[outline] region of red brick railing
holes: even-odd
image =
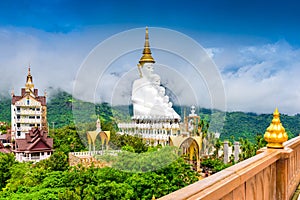
[[[299,136],[284,143],[284,149],[270,149],[264,148],[259,150],[257,155],[219,172],[213,175],[170,194],[159,199],[164,200],[174,200],[191,199],[212,200],[216,199],[229,200],[244,200],[263,199],[267,200],[271,199],[282,200],[287,200],[292,197],[300,181],[300,136]]]

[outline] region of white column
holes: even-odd
[[[240,147],[239,142],[235,141],[237,142],[234,142],[234,160],[236,163],[239,159]]]
[[[229,160],[228,150],[229,144],[229,142],[228,141],[224,141],[223,151],[224,157],[224,163],[227,164]]]

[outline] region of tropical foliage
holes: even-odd
[[[11,113],[9,112],[11,112],[10,108],[11,110],[11,98],[8,96],[0,96],[0,121],[5,122],[10,122],[11,118]]]
[[[159,197],[167,194],[180,188],[190,184],[198,180],[197,173],[191,170],[191,166],[185,163],[183,159],[176,156],[173,148],[151,148],[141,147],[140,143],[135,148],[131,147],[131,150],[144,148],[147,152],[139,154],[131,152],[135,156],[130,155],[133,160],[124,157],[130,152],[126,152],[116,157],[120,158],[117,163],[110,168],[97,168],[69,167],[68,164],[67,152],[71,150],[83,150],[84,146],[79,141],[72,126],[68,126],[55,130],[53,136],[57,142],[55,143],[56,151],[48,160],[44,160],[36,164],[15,162],[13,154],[0,154],[0,175],[2,192],[0,192],[0,199],[151,199],[153,195]],[[141,163],[137,166],[144,167],[150,167],[146,171],[141,170],[127,170],[123,167],[129,167],[135,165],[135,163]],[[157,168],[153,168],[154,165],[160,164],[165,163]],[[64,140],[62,135],[67,136]],[[124,145],[130,148],[129,144]],[[169,155],[173,155],[172,159]]]
[[[57,91],[48,101],[48,116],[50,136],[54,138],[55,153],[48,159],[35,164],[29,163],[16,163],[12,154],[0,154],[0,182],[1,186],[0,199],[151,199],[153,195],[157,198],[190,184],[198,180],[198,176],[182,158],[177,156],[178,149],[170,147],[164,148],[157,147],[153,148],[148,146],[139,138],[132,136],[116,134],[117,127],[115,122],[119,120],[129,121],[128,113],[132,112],[132,107],[110,107],[107,103],[93,104],[73,99],[71,95],[62,91]],[[258,149],[265,145],[262,135],[271,121],[272,115],[236,112],[227,112],[224,125],[220,122],[211,126],[210,122],[212,115],[223,116],[223,112],[201,109],[200,115],[203,120],[199,123],[203,128],[203,140],[210,141],[206,145],[207,152],[215,151],[213,156],[202,160],[201,167],[206,168],[210,171],[217,172],[231,165],[233,161],[225,165],[219,157],[218,151],[222,146],[222,140],[229,139],[232,143],[235,139],[240,141],[242,153],[240,155],[240,160],[246,159],[254,155]],[[111,132],[111,148],[124,150],[114,157],[106,155],[97,158],[111,162],[111,168],[83,168],[82,166],[68,167],[68,152],[73,151],[86,151],[86,130],[95,130],[95,120],[100,117],[102,130],[107,130]],[[281,115],[281,120],[290,137],[299,132],[300,126],[300,114],[293,116]],[[74,125],[73,110],[74,102],[81,106],[93,107],[93,114],[87,113],[80,115],[84,122]],[[10,117],[10,99],[0,98],[0,120],[9,122]],[[210,127],[220,127],[223,126],[220,139],[215,138]],[[178,106],[176,110],[182,110]],[[100,147],[100,143],[95,144]]]

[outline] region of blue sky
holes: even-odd
[[[300,113],[300,82],[297,75],[300,71],[300,25],[300,2],[295,0],[281,1],[277,0],[269,1],[262,1],[254,0],[250,1],[232,0],[208,1],[181,1],[171,0],[161,1],[157,0],[147,1],[73,1],[69,0],[61,1],[57,0],[49,1],[22,1],[0,1],[0,64],[1,74],[5,73],[7,78],[0,81],[1,86],[1,93],[7,93],[13,88],[17,91],[23,84],[27,64],[31,63],[36,84],[39,88],[58,87],[71,91],[72,83],[80,65],[84,59],[95,46],[109,37],[122,31],[146,26],[167,28],[178,31],[192,38],[198,42],[205,48],[220,70],[225,86],[228,110],[236,110],[271,113],[277,105],[280,111],[291,114]],[[21,72],[16,74],[16,70]]]
[[[49,32],[67,32],[75,30],[79,30],[87,26],[104,25],[131,28],[146,26],[153,26],[169,28],[184,31],[234,35],[254,36],[261,37],[274,41],[283,39],[296,45],[300,44],[299,32],[300,16],[299,10],[300,6],[299,1],[294,0],[283,1],[279,0],[269,1],[261,1],[257,0],[247,1],[234,0],[204,1],[180,1],[168,0],[162,1],[158,0],[146,1],[137,0],[125,1],[81,1],[75,0],[33,1],[27,1],[1,1],[0,6],[1,11],[0,16],[0,26],[31,27]]]

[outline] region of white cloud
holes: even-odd
[[[26,78],[28,65],[30,64],[35,86],[40,89],[40,92],[49,87],[60,88],[71,92],[73,87],[72,83],[81,64],[90,51],[103,39],[107,32],[103,30],[103,34],[99,34],[99,30],[89,29],[80,31],[76,31],[63,34],[61,33],[51,33],[29,28],[0,28],[0,69],[3,76],[0,80],[0,94],[8,94],[10,90],[14,88],[16,94],[19,94],[20,88],[24,86]]]
[[[273,44],[269,44],[253,46],[241,46],[238,48],[233,49],[228,47],[226,48],[223,47],[223,51],[215,54],[215,61],[222,71],[222,75],[224,80],[227,98],[227,108],[230,110],[237,110],[264,113],[271,113],[277,106],[281,112],[292,114],[300,112],[300,86],[300,80],[298,76],[300,72],[300,49],[294,48],[285,41],[280,41]],[[230,58],[226,57],[231,54]]]
[[[277,105],[280,112],[292,114],[300,112],[300,81],[299,77],[300,71],[300,49],[293,47],[284,40],[269,44],[255,43],[251,45],[228,45],[216,44],[211,48],[207,48],[207,53],[217,65],[222,75],[224,83],[228,110],[236,110],[266,113],[271,113]],[[55,88],[59,87],[70,92],[81,64],[88,54],[97,44],[119,30],[111,28],[108,30],[101,27],[66,33],[50,33],[32,29],[0,28],[0,68],[2,77],[0,81],[0,93],[7,94],[13,87],[18,95],[22,86],[24,86],[28,63],[32,65],[32,73],[36,87],[42,91],[50,86]],[[173,91],[178,101],[185,101],[191,105],[196,97],[200,100],[200,105],[211,106],[211,95],[207,85],[206,77],[199,77],[207,72],[197,76],[192,69],[188,69],[188,65],[179,59],[170,63],[166,60],[171,56],[161,54],[157,51],[153,51],[161,66],[161,71],[154,71],[161,76],[161,82]],[[102,78],[102,85],[98,85],[97,98],[106,100],[112,97],[125,98],[118,101],[128,102],[132,82],[137,75],[135,68],[141,52],[133,52],[129,57],[112,64],[113,67],[119,67],[115,74],[110,71]],[[150,32],[151,38],[150,44],[155,46],[155,35]],[[186,55],[196,55],[193,49],[187,49]],[[175,68],[169,75],[168,66]],[[189,91],[192,91],[194,96],[189,99]],[[158,40],[157,44],[161,44],[165,40]],[[143,35],[138,43],[143,43]],[[215,77],[208,77],[209,81]],[[170,76],[173,72],[174,76]]]

